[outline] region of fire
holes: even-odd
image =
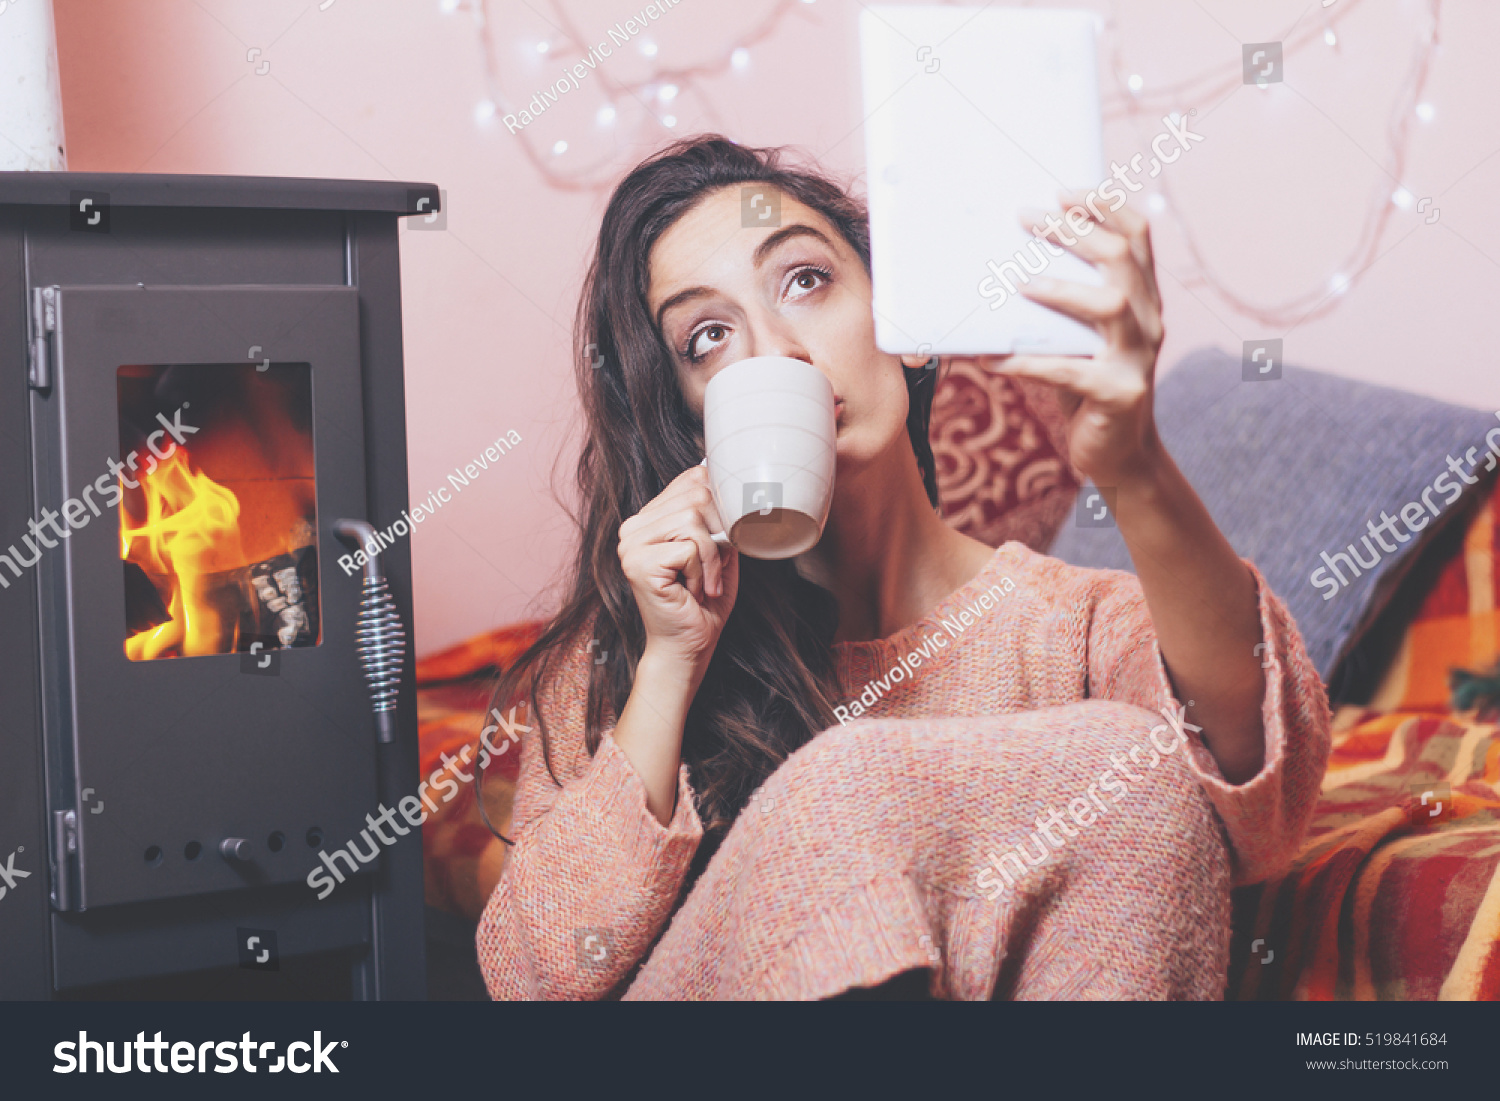
[[[120,539],[126,615],[125,653],[133,662],[251,652],[261,645],[274,649],[317,645],[321,635],[317,594],[316,472],[311,427],[311,372],[308,364],[176,366],[126,365],[119,368],[120,446],[132,472],[121,476]],[[167,420],[161,405],[174,403],[191,445],[175,432],[163,450],[153,443],[167,433],[146,428]]]
[[[137,523],[121,508],[121,556],[155,578],[166,577],[170,580],[169,622],[130,636],[124,644],[130,661],[150,660],[175,653],[188,657],[234,651],[238,633],[238,621],[227,622],[210,598],[212,574],[245,562],[240,536],[240,503],[235,493],[192,467],[186,447],[178,446],[150,473],[139,477],[146,517]]]

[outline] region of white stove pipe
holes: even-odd
[[[0,171],[67,171],[65,144],[52,0],[0,0]]]

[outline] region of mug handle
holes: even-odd
[[[715,544],[722,545],[729,544],[731,541],[727,532],[715,532],[710,534],[712,540]],[[706,456],[699,465],[706,467],[708,464],[708,460]]]

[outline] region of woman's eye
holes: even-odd
[[[725,326],[714,324],[710,324],[696,331],[689,339],[687,350],[690,359],[699,360],[717,348],[727,337],[727,330]]]
[[[803,268],[794,273],[787,288],[787,296],[793,299],[801,297],[823,285],[831,279],[828,272],[815,268]]]

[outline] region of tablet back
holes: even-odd
[[[992,354],[1029,351],[1089,355],[1103,346],[1095,330],[1013,293],[1036,274],[1095,284],[1103,281],[1092,266],[1068,253],[1054,257],[1016,221],[1019,208],[1058,209],[1057,191],[1062,187],[1097,189],[1104,177],[1095,49],[1096,17],[1092,12],[989,7],[871,5],[860,14],[860,27],[876,336],[880,349],[893,353]]]

